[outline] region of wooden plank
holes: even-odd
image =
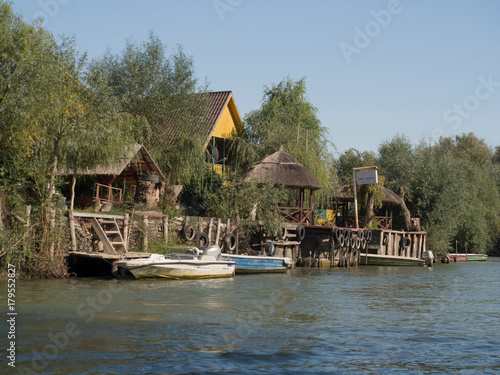
[[[73,215],[75,217],[90,218],[109,219],[114,219],[121,220],[125,219],[125,217],[120,215],[110,215],[104,214],[90,213],[74,212]]]
[[[103,244],[105,251],[116,252],[113,246],[110,242],[103,229],[95,217],[91,221],[92,226],[96,232],[99,238]]]

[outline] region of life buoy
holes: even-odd
[[[203,249],[209,245],[209,242],[207,234],[203,232],[198,232],[196,235],[196,244],[199,249]]]
[[[194,226],[192,225],[186,225],[183,230],[183,236],[185,240],[190,241],[195,239],[196,235],[196,231]]]
[[[234,251],[236,248],[236,237],[233,233],[229,233],[225,236],[224,241],[225,247],[227,250]]]
[[[271,242],[267,242],[265,245],[265,253],[269,256],[274,256],[275,252],[275,248],[273,243]]]
[[[297,239],[300,243],[305,237],[305,227],[303,225],[299,224],[296,228],[296,233]]]
[[[287,229],[284,225],[279,228],[277,232],[277,237],[280,241],[284,241],[287,237],[288,234]]]

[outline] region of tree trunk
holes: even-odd
[[[42,251],[47,251],[51,260],[55,259],[54,258],[54,245],[51,240],[51,236],[52,230],[51,223],[53,223],[55,214],[54,207],[52,200],[55,187],[55,178],[57,170],[58,162],[59,141],[56,141],[54,146],[53,159],[53,164],[51,170],[49,182],[49,189],[44,209],[44,216],[42,240]]]
[[[404,217],[405,221],[405,227],[407,231],[411,231],[411,214],[406,205],[405,202],[404,198],[405,194],[404,188],[400,185],[399,192],[399,197],[401,198],[400,202],[400,206],[403,212]]]
[[[4,191],[0,191],[0,231],[2,231],[4,227],[3,220],[3,216],[4,198],[5,195]]]
[[[366,222],[365,224],[367,227],[371,225],[375,219],[374,204],[375,201],[373,193],[369,193],[367,198],[366,207],[366,216],[365,220]]]

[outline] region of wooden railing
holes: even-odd
[[[116,201],[120,202],[122,199],[122,189],[120,188],[113,187],[109,185],[106,185],[97,183],[95,186],[95,193],[94,197],[95,199],[99,199],[102,201],[106,201],[111,202]],[[113,191],[117,191],[118,195],[117,199],[114,199]],[[101,194],[101,188],[105,192],[102,196]],[[106,188],[107,190],[107,195],[106,192]]]
[[[290,207],[279,207],[280,212],[286,221],[295,223],[304,224],[313,224],[313,209],[306,208]]]

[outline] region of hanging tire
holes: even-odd
[[[340,247],[344,247],[345,243],[345,239],[342,233],[340,233],[338,237],[338,240]]]
[[[303,241],[305,237],[305,228],[303,225],[299,224],[296,228],[296,237],[299,242]]]
[[[358,237],[356,237],[355,242],[355,246],[356,250],[359,250],[361,247],[361,239]]]
[[[388,244],[389,236],[389,234],[388,233],[384,233],[383,236],[382,244],[385,246]]]
[[[348,247],[353,245],[353,240],[352,242],[353,237],[352,230],[348,228],[346,228],[342,230],[345,241],[345,246]]]
[[[236,248],[236,237],[233,233],[229,233],[225,236],[224,240],[224,244],[226,249],[230,251],[234,251]]]
[[[288,233],[287,229],[284,225],[279,228],[277,232],[277,236],[278,240],[283,241],[287,238]]]
[[[372,238],[372,233],[371,229],[366,229],[364,234],[365,240],[368,242],[370,242]]]
[[[341,232],[340,228],[339,228],[335,226],[333,230],[334,235],[335,239],[335,240],[339,241],[340,235],[341,237]]]
[[[203,249],[209,245],[208,235],[206,233],[202,232],[198,232],[196,235],[196,245],[199,249]]]
[[[275,248],[273,243],[271,242],[267,242],[265,245],[265,253],[269,256],[271,257],[274,256],[275,252]]]
[[[364,230],[359,230],[357,233],[357,237],[360,238],[360,241],[364,241],[365,237],[364,239]]]
[[[411,243],[411,239],[408,237],[404,237],[403,240],[403,248],[406,249],[410,247]]]
[[[194,240],[196,236],[196,230],[194,226],[192,225],[188,225],[184,227],[183,232],[183,236],[185,240],[190,241]]]

